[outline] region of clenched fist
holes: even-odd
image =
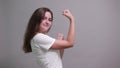
[[[63,15],[67,17],[68,19],[72,20],[73,18],[73,16],[69,10],[64,10],[63,13]]]

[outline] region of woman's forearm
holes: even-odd
[[[60,52],[61,59],[63,57],[64,53],[64,49],[61,49]]]
[[[74,20],[73,16],[70,20],[70,24],[68,34],[67,40],[71,43],[69,44],[73,45],[74,44],[74,40],[75,30]]]

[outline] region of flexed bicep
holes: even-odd
[[[55,41],[51,47],[51,49],[63,49],[73,47],[74,43],[74,34],[75,36],[74,32],[75,34],[74,27],[74,18],[72,14],[69,10],[64,10],[63,13],[63,15],[67,17],[70,21],[70,24],[68,32],[67,39],[65,40],[58,40],[60,39],[55,40]],[[58,38],[59,38],[59,37],[58,36]]]
[[[55,40],[55,41],[51,47],[51,49],[63,49],[72,47],[73,45],[69,42],[65,40]]]

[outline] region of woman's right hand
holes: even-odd
[[[73,20],[74,17],[73,16],[69,10],[64,10],[63,13],[63,15],[67,17],[68,19]]]

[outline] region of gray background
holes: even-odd
[[[49,8],[53,11],[54,15],[53,27],[49,33],[50,36],[55,37],[56,37],[59,32],[64,34],[66,38],[68,27],[68,19],[61,15],[63,10],[66,9],[70,9],[73,14],[75,18],[76,30],[76,35],[75,44],[73,48],[66,49],[63,61],[64,68],[120,68],[120,0],[0,0],[0,68],[39,68],[39,67],[36,62],[35,59],[34,55],[30,53],[29,54],[25,54],[22,50],[23,37],[26,27],[28,21],[33,11],[39,7],[43,7],[44,6]]]

